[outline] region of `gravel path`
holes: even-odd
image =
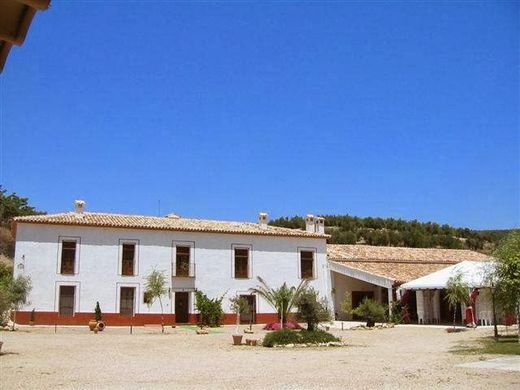
[[[192,327],[168,328],[166,334],[160,334],[160,329],[136,328],[131,336],[128,328],[110,328],[96,335],[84,328],[59,328],[56,335],[53,328],[37,327],[24,327],[16,332],[0,331],[0,339],[5,342],[0,359],[0,389],[156,389],[191,389],[195,388],[228,389],[308,389],[312,388],[351,389],[520,389],[520,373],[455,367],[462,363],[478,361],[481,356],[453,354],[449,350],[484,335],[490,335],[490,329],[480,329],[447,335],[442,328],[397,327],[392,329],[332,331],[349,343],[349,347],[331,348],[271,349],[261,347],[231,346],[231,336],[235,327],[223,327],[207,335],[196,335]],[[256,328],[253,337],[260,338],[266,333]]]

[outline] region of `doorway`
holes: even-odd
[[[188,323],[189,319],[189,292],[175,292],[175,315],[176,323]]]
[[[245,324],[256,323],[256,296],[252,294],[247,294],[249,295],[240,295],[240,298],[242,298],[246,300],[248,304],[248,310],[244,311],[240,313],[240,323]]]

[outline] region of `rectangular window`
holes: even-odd
[[[190,246],[176,246],[176,276],[183,277],[187,277],[191,276],[190,273]]]
[[[249,249],[241,249],[235,248],[234,253],[234,262],[235,278],[245,279],[249,277]]]
[[[123,243],[122,246],[122,275],[127,276],[134,276],[134,272],[136,245],[133,243]]]
[[[301,251],[300,254],[300,264],[301,276],[299,276],[303,279],[312,279],[314,276],[314,252],[312,251]]]
[[[120,292],[120,314],[123,316],[133,316],[134,312],[134,301],[135,287],[121,287]]]
[[[77,243],[76,241],[67,241],[63,240],[61,244],[62,244],[61,253],[61,267],[60,274],[74,274],[75,268],[76,251]]]
[[[60,286],[59,293],[59,316],[73,316],[74,314],[75,290],[75,286]]]

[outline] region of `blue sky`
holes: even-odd
[[[36,16],[23,48],[13,48],[1,78],[1,183],[7,189],[29,197],[36,207],[51,212],[71,210],[74,198],[85,198],[88,210],[150,214],[164,213],[175,212],[183,216],[255,221],[257,211],[268,211],[272,217],[310,213],[330,213],[426,220],[476,228],[506,228],[520,225],[519,90],[519,4],[514,2],[410,3],[291,3],[85,2],[53,1],[51,9]]]

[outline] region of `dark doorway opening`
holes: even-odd
[[[189,300],[189,292],[175,292],[175,315],[176,323],[187,323],[189,320],[189,306],[188,308]]]
[[[247,295],[240,295],[240,298],[243,298],[247,300],[248,304],[248,310],[245,311],[240,313],[240,322],[241,324],[245,324],[256,323],[256,296],[251,294]]]

